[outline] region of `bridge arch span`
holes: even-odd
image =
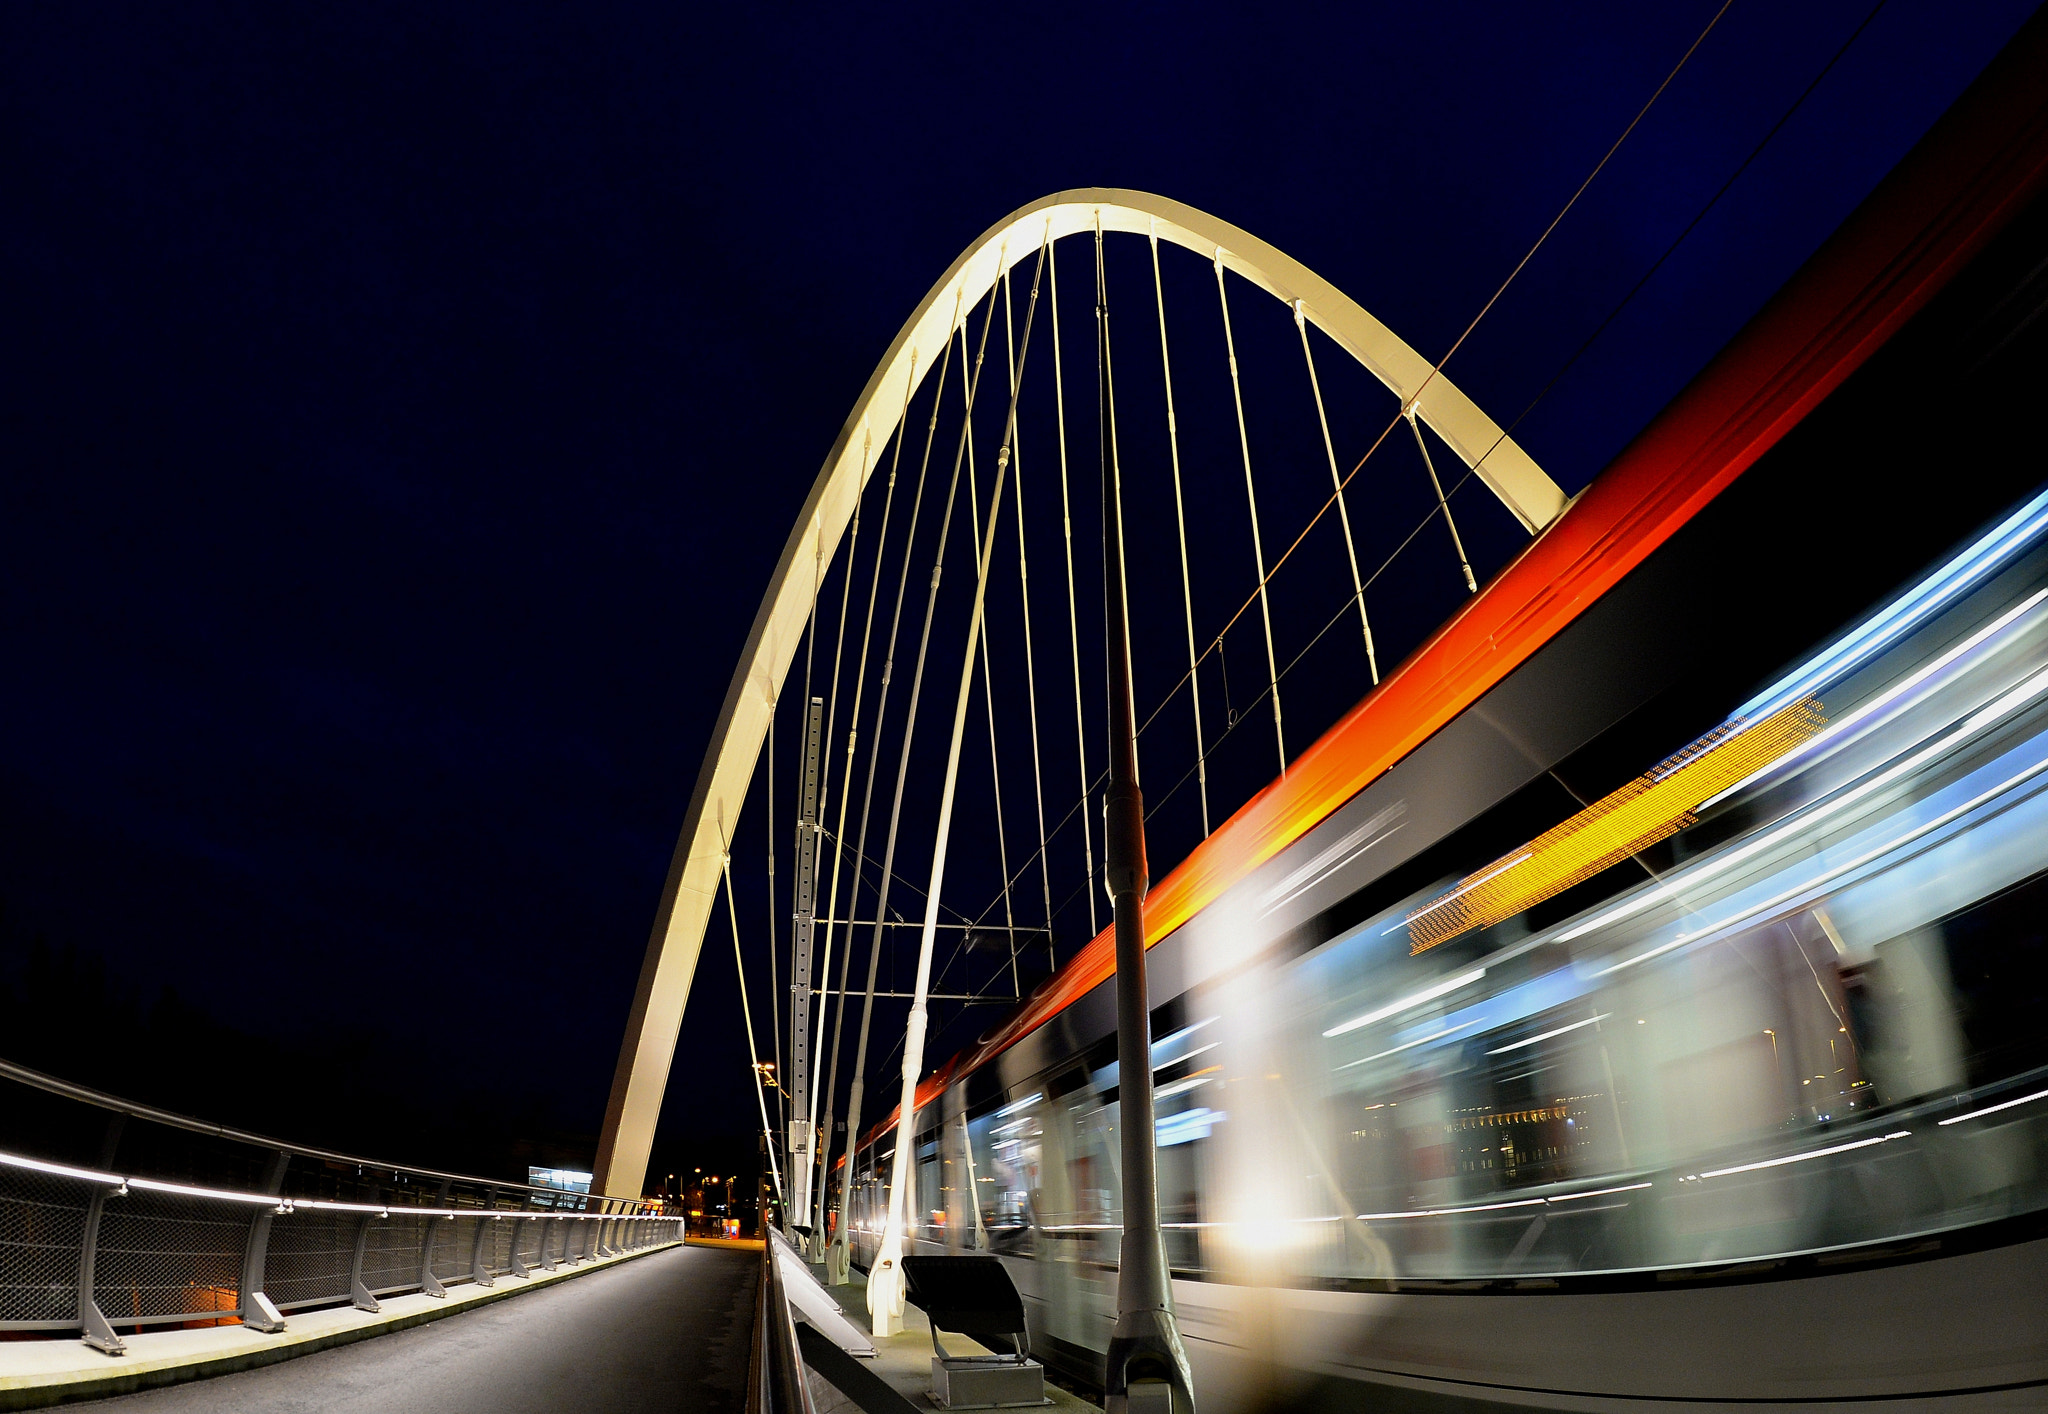
[[[1468,397],[1361,305],[1299,261],[1229,222],[1177,201],[1132,189],[1067,190],[1032,202],[992,226],[957,258],[912,311],[869,379],[824,461],[775,568],[724,699],[664,882],[609,1097],[596,1165],[598,1187],[609,1196],[638,1196],[690,987],[719,884],[724,843],[737,822],[786,673],[800,645],[817,584],[834,556],[876,460],[963,314],[988,294],[1010,268],[1033,258],[1043,242],[1095,230],[1151,236],[1213,260],[1299,312],[1369,371],[1461,458],[1532,535],[1562,512],[1567,499],[1551,478]]]

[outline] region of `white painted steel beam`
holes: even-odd
[[[990,291],[1006,269],[1032,258],[1043,241],[1102,229],[1157,237],[1222,265],[1302,313],[1408,405],[1427,379],[1416,413],[1475,472],[1532,535],[1561,513],[1567,498],[1545,472],[1448,378],[1430,376],[1431,364],[1342,291],[1275,247],[1212,215],[1154,194],[1118,189],[1076,189],[1049,196],[1020,209],[984,233],[933,286],[899,331],[852,410],[808,495],[771,578],[722,706],[667,874],[628,1020],[600,1141],[595,1186],[610,1197],[638,1197],[705,928],[716,896],[724,838],[734,831],[786,671],[800,646],[821,566],[829,566],[866,480],[864,445],[882,446],[894,432],[910,395],[937,364],[957,309],[970,308]]]

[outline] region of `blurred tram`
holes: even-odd
[[[1651,1399],[1754,1405],[1904,1398],[1948,1408],[2035,1407],[2048,1393],[2048,476],[2038,419],[2048,387],[2048,39],[2038,18],[1778,296],[1549,529],[1397,672],[1167,877],[1148,897],[1160,1194],[1178,1313],[1204,1407],[1620,1408]],[[928,1248],[1000,1253],[1026,1296],[1036,1354],[1080,1381],[1098,1381],[1115,1307],[1120,1194],[1110,941],[1107,933],[919,1091],[912,1236]],[[852,1168],[855,1263],[873,1258],[895,1118],[864,1134]]]

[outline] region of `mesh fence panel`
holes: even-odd
[[[528,1225],[506,1219],[491,1222],[485,1243],[484,1258],[487,1270],[494,1275],[510,1272],[511,1267],[511,1256],[514,1242],[520,1234],[520,1229]]]
[[[17,1323],[72,1322],[77,1316],[80,1252],[85,1214],[93,1186],[76,1180],[11,1168],[0,1170],[0,1329]]]
[[[472,1271],[472,1259],[477,1219],[470,1217],[461,1217],[453,1219],[438,1219],[434,1221],[435,1237],[431,1266],[434,1276],[445,1284],[470,1278]]]
[[[264,1291],[280,1309],[348,1299],[355,1238],[361,1215],[314,1210],[301,1210],[273,1219],[267,1250]]]
[[[250,1207],[175,1195],[132,1191],[125,1197],[109,1199],[102,1214],[94,1279],[95,1298],[109,1321],[116,1325],[173,1318],[233,1314],[238,1310],[240,1270],[252,1213]]]
[[[374,1222],[368,1234],[362,1276],[363,1284],[372,1294],[381,1295],[413,1289],[420,1285],[421,1256],[426,1220],[393,1213],[392,1217]]]

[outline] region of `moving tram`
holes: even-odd
[[[1205,1407],[1616,1408],[1680,1398],[1709,1407],[1903,1398],[1957,1409],[2031,1407],[2048,1389],[2048,460],[2033,430],[2048,367],[2048,87],[2038,20],[1762,313],[1522,556],[1321,741],[1156,886],[1148,901],[1160,1195],[1178,1314]],[[999,1253],[1025,1293],[1035,1354],[1080,1381],[1097,1380],[1114,1313],[1120,1219],[1113,989],[1107,933],[919,1091],[912,1236],[927,1249]],[[863,1135],[852,1168],[854,1262],[875,1254],[895,1117]]]

